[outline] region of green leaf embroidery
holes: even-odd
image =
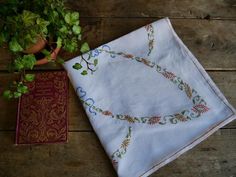
[[[75,63],[73,66],[74,69],[79,70],[82,68],[82,65],[78,63]]]
[[[98,62],[98,59],[94,59],[94,66],[97,66]]]
[[[88,74],[86,70],[85,70],[80,74],[83,75],[87,75]]]

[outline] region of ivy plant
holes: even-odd
[[[4,91],[3,96],[7,98],[18,98],[23,94],[27,93],[28,89],[25,83],[34,81],[34,74],[26,74],[26,70],[32,70],[34,67],[37,59],[35,54],[26,54],[24,51],[37,42],[40,37],[46,40],[50,49],[44,49],[40,52],[47,57],[51,62],[50,55],[55,47],[61,48],[69,52],[75,52],[79,50],[82,54],[90,51],[88,43],[82,41],[82,29],[80,25],[80,16],[79,12],[68,9],[64,0],[47,0],[43,1],[39,0],[7,0],[7,1],[0,3],[0,47],[6,47],[12,53],[13,59],[8,66],[8,70],[11,72],[16,72],[20,74],[20,79],[11,83],[7,90]],[[91,59],[90,57],[86,59],[82,57],[81,63],[76,63],[73,67],[74,69],[81,70],[81,75],[86,75],[90,72],[93,73],[98,62],[97,59]],[[61,64],[65,62],[60,56],[56,61]]]

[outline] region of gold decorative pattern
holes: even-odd
[[[36,74],[36,78],[34,82],[33,82],[28,85],[29,89],[29,94],[23,95],[20,101],[19,105],[20,107],[19,112],[17,134],[17,144],[49,143],[58,142],[63,142],[67,141],[67,96],[68,86],[66,72],[51,72]]]

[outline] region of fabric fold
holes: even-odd
[[[235,119],[235,109],[231,106],[200,64],[190,51],[183,43],[175,32],[168,18],[164,18],[132,32],[111,42],[103,45],[87,53],[65,62],[64,66],[75,90],[85,109],[91,123],[95,131],[114,167],[119,177],[142,177],[147,176],[166,164],[173,160],[205,139],[221,127]],[[97,60],[98,64],[88,71],[88,75],[82,77],[81,71],[73,69],[74,63],[79,63],[87,67],[83,59],[86,58],[90,61]]]

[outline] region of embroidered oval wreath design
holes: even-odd
[[[168,123],[172,124],[176,124],[179,122],[183,122],[191,120],[199,117],[210,109],[207,105],[206,101],[199,95],[197,91],[193,89],[185,82],[181,78],[177,76],[172,72],[169,71],[165,68],[163,68],[157,64],[146,59],[122,52],[118,52],[112,51],[108,45],[105,45],[100,48],[98,48],[88,54],[93,57],[98,55],[103,52],[108,53],[113,59],[117,56],[122,56],[123,58],[139,62],[152,69],[154,69],[160,74],[178,87],[178,89],[184,92],[188,98],[192,101],[193,105],[191,109],[186,109],[180,112],[171,115],[159,116],[161,115],[154,116],[136,117],[128,115],[115,114],[108,110],[104,110],[94,105],[95,101],[91,98],[86,98],[86,91],[84,91],[82,87],[76,87],[76,93],[78,94],[81,101],[88,109],[90,113],[95,115],[99,113],[105,116],[107,116],[117,120],[126,121],[131,124],[136,123],[142,123],[152,125],[157,125],[155,124],[164,125]],[[128,132],[126,136],[122,142],[119,148],[115,151],[114,151],[110,157],[114,168],[116,168],[119,161],[126,153],[131,140],[131,127],[129,127]]]
[[[193,105],[191,109],[185,109],[175,114],[162,116],[158,115],[154,116],[136,117],[130,115],[114,114],[109,110],[105,110],[94,105],[95,101],[91,98],[85,99],[86,93],[81,87],[76,87],[76,92],[79,96],[82,103],[88,107],[89,112],[95,115],[98,113],[118,120],[126,121],[129,123],[143,123],[152,125],[157,124],[163,125],[167,123],[175,124],[179,122],[183,122],[191,120],[199,117],[204,113],[208,111],[209,109],[205,100],[199,95],[197,91],[193,89],[185,82],[179,77],[165,68],[163,68],[155,63],[141,57],[137,57],[130,54],[127,54],[123,52],[116,52],[109,50],[101,49],[97,49],[100,53],[103,52],[109,53],[114,59],[114,56],[121,56],[126,59],[133,60],[141,63],[155,70],[160,74],[177,86],[181,91],[185,92],[186,96],[192,101]]]

